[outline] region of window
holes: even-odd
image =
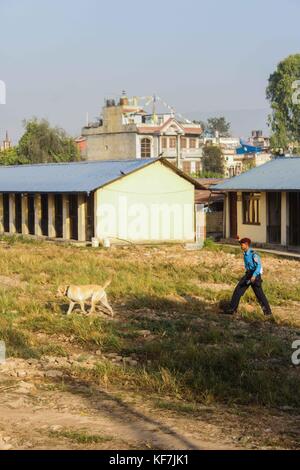
[[[195,149],[196,147],[196,139],[194,138],[190,138],[190,148],[191,148]]]
[[[141,157],[144,158],[151,158],[151,140],[148,138],[143,138],[141,141]]]
[[[242,199],[243,209],[243,223],[246,224],[259,225],[260,223],[260,215],[259,211],[260,199],[260,193],[243,193]]]
[[[184,163],[183,161],[183,165],[182,168],[185,173],[190,174],[191,172],[191,163],[186,161]]]
[[[185,148],[187,148],[187,139],[185,137],[181,137],[181,148],[187,149]]]
[[[174,149],[175,147],[176,149],[176,137],[171,137],[169,140],[169,144],[170,148]]]
[[[162,148],[165,149],[168,147],[168,139],[165,137],[163,137],[162,140]]]

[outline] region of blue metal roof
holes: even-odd
[[[10,166],[0,166],[0,192],[48,193],[55,193],[90,192],[152,163],[160,159],[136,159],[134,160],[94,161],[89,161],[69,163],[45,164],[24,165]]]
[[[212,190],[231,191],[300,191],[300,157],[277,157],[262,165],[254,168],[238,176],[228,179],[222,183],[213,186]]]

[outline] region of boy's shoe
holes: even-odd
[[[274,323],[276,322],[273,313],[267,313],[269,314],[264,314],[264,317],[266,321],[269,321]]]
[[[224,310],[222,313],[226,315],[233,315],[237,312],[229,309],[228,310]]]

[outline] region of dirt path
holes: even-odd
[[[218,449],[239,448],[230,441],[215,439],[220,432],[217,426],[210,425],[194,418],[189,419],[166,412],[153,409],[139,399],[128,396],[126,400],[118,394],[106,391],[97,387],[92,390],[84,384],[73,381],[65,390],[57,380],[44,382],[38,374],[43,372],[37,367],[31,368],[25,381],[21,378],[11,378],[14,373],[24,375],[26,361],[16,360],[9,360],[7,365],[2,367],[0,390],[0,449],[71,449],[82,448],[105,449]]]
[[[53,364],[54,358],[50,362],[33,360],[10,359],[0,367],[0,449],[134,449],[237,449],[278,447],[287,448],[290,444],[282,442],[282,436],[286,434],[288,429],[299,430],[299,417],[282,414],[262,415],[254,410],[234,410],[226,408],[203,406],[194,413],[183,413],[157,408],[153,402],[135,394],[102,388],[72,377],[62,368]],[[56,357],[56,361],[64,360]]]

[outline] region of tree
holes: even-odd
[[[225,117],[215,117],[213,118],[209,118],[207,122],[207,130],[213,135],[215,135],[217,131],[219,135],[221,137],[229,137],[230,135],[230,128],[231,124],[230,123],[226,121]]]
[[[39,121],[35,118],[24,122],[25,132],[21,138],[17,150],[18,156],[24,161],[31,163],[39,163],[62,162],[75,161],[80,160],[79,152],[73,139],[67,135],[65,131],[57,127],[51,127],[48,121],[44,119]]]
[[[270,75],[266,92],[266,98],[270,101],[272,112],[269,118],[269,123],[272,132],[271,139],[271,147],[287,149],[289,143],[300,143],[300,97],[298,92],[300,83],[300,54],[295,54],[289,56],[279,63],[275,71]]]
[[[220,176],[224,176],[224,157],[219,146],[209,145],[204,147],[203,154],[203,173],[212,173],[220,175]]]
[[[0,165],[15,165],[29,163],[29,161],[23,157],[19,155],[18,156],[18,151],[17,147],[12,147],[14,148],[7,149],[0,152]]]

